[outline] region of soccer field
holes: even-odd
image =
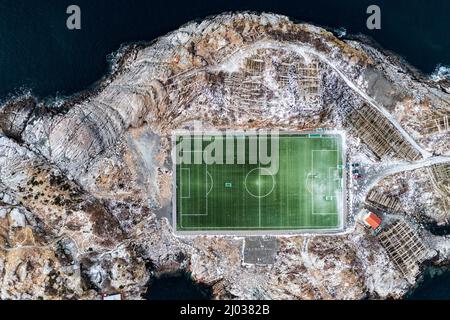
[[[250,161],[251,154],[250,140],[260,139],[256,136],[235,135],[232,140],[236,145],[245,143],[245,157],[234,154],[225,161],[226,149],[225,144],[231,142],[220,135],[212,136],[211,141],[204,141],[201,136],[188,136],[193,141],[200,138],[200,150],[194,148],[194,142],[190,150],[180,150],[178,143],[187,137],[176,136],[176,157],[182,157],[193,161],[177,161],[176,166],[174,218],[176,231],[221,231],[269,231],[336,230],[341,228],[343,209],[343,192],[344,188],[342,162],[342,137],[338,135],[314,134],[285,134],[278,137],[278,171],[270,170],[270,163],[265,165]],[[202,161],[198,161],[205,153],[207,146],[215,139],[222,139],[223,149],[223,164],[205,161],[206,155]],[[232,153],[239,153],[235,145]],[[270,145],[267,153],[272,153]]]

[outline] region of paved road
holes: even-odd
[[[394,165],[387,168],[369,177],[363,188],[368,192],[379,182],[384,178],[391,175],[402,172],[409,171],[431,166],[437,164],[450,163],[450,157],[444,156],[434,156],[436,157],[431,157],[411,163],[403,163]]]

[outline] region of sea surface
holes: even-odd
[[[309,22],[351,34],[362,34],[370,36],[383,47],[401,56],[413,66],[431,77],[450,77],[450,37],[448,33],[450,29],[450,1],[446,0],[340,0],[297,0],[293,1],[233,0],[173,0],[169,1],[127,0],[0,0],[0,101],[27,91],[42,99],[53,99],[67,96],[91,86],[109,71],[108,55],[119,49],[121,44],[139,41],[150,41],[188,22],[226,11],[242,11],[273,12],[286,15],[295,20]],[[425,274],[423,281],[410,297],[450,298],[450,270]],[[366,26],[366,8],[373,3],[381,7],[382,30],[368,30]],[[69,31],[66,26],[66,8],[73,3],[81,8],[81,30]],[[175,290],[180,290],[176,281],[171,278],[164,285]]]
[[[425,270],[417,284],[406,296],[405,299],[410,300],[450,300],[450,267],[443,267],[439,268],[435,267],[430,267]]]
[[[204,286],[193,281],[189,273],[179,273],[177,274],[166,274],[158,277],[154,277],[149,281],[148,290],[144,297],[148,300],[212,300],[212,289]]]
[[[226,11],[247,10],[273,12],[287,15],[298,21],[304,21],[334,28],[344,28],[348,34],[362,33],[370,36],[384,47],[402,56],[414,66],[428,74],[432,74],[439,65],[450,66],[450,38],[448,34],[450,27],[450,0],[386,0],[382,1],[370,0],[297,0],[293,1],[233,0],[173,0],[169,1],[131,0],[0,0],[0,98],[29,89],[37,96],[41,98],[72,94],[90,86],[108,71],[107,55],[118,49],[123,42],[150,41],[190,21]],[[381,30],[368,30],[366,26],[366,10],[369,4],[379,4],[383,21]],[[66,26],[66,9],[71,3],[81,7],[81,30],[69,31]],[[448,69],[441,68],[442,75]]]

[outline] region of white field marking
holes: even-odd
[[[328,170],[328,178],[329,176],[328,185],[328,194],[334,197],[335,196],[333,193],[337,192],[335,187],[336,177],[339,179],[339,188],[341,185],[341,180],[339,176],[339,169],[338,169],[334,167],[329,167]]]
[[[208,196],[212,190],[214,185],[213,178],[209,172],[207,170],[207,175],[209,176],[211,183],[211,185],[209,189],[206,194],[206,197],[208,197]]]
[[[332,178],[334,182],[339,181],[335,184],[338,188],[337,191],[334,187],[332,191],[332,192],[336,192],[341,194],[342,189],[343,185],[343,178],[341,178],[340,171],[342,169],[330,168],[332,171]]]
[[[337,73],[346,84],[362,98],[373,107],[384,115],[387,120],[397,128],[405,139],[417,150],[418,150],[425,159],[431,157],[431,153],[425,150],[421,147],[418,144],[406,131],[390,113],[383,107],[378,105],[375,99],[371,97],[362,90],[350,79],[333,62],[334,61],[328,59],[325,55],[310,47],[302,47],[297,44],[289,43],[272,43],[267,40],[259,40],[233,53],[231,57],[228,60],[235,58],[239,55],[250,55],[250,53],[257,49],[287,49],[305,58],[311,55],[316,57],[320,60],[325,63]],[[215,66],[216,69],[225,64],[221,63],[219,66]],[[214,70],[214,67],[209,68]]]
[[[187,214],[182,212],[182,204],[183,202],[181,200],[180,213],[181,218],[184,216],[208,216],[207,196],[209,194],[207,193],[205,194],[206,204],[206,213],[200,214]],[[206,185],[205,191],[207,188],[207,182],[208,176],[207,165],[205,162],[205,179]],[[186,150],[185,152],[193,152],[191,153],[199,152],[203,152],[201,151],[190,151]],[[182,228],[186,229],[186,227],[183,227],[182,222],[182,218],[180,224]],[[189,195],[190,193],[190,187],[189,189]],[[189,184],[190,186],[190,182],[189,180]]]
[[[312,216],[317,215],[335,215],[339,214],[337,212],[333,213],[324,213],[314,212],[314,189],[315,191],[314,184],[314,178],[312,181],[312,187],[311,200],[311,209],[312,207],[311,214]],[[317,152],[334,152],[338,153],[338,150],[312,150],[311,154],[312,172],[314,175],[314,153]],[[327,171],[328,178],[327,181],[327,185],[328,189],[330,189],[330,174],[329,169],[333,167],[329,167]],[[337,158],[336,169],[339,162],[339,157],[337,156],[335,157]],[[329,192],[330,190],[328,190],[328,194]]]
[[[199,231],[206,230],[228,230],[232,231],[235,229],[254,231],[261,230],[273,230],[275,231],[284,230],[288,231],[293,230],[291,231],[300,230],[307,230],[311,229],[318,230],[324,229],[322,230],[331,230],[336,228],[337,227],[316,226],[307,226],[299,225],[301,226],[297,226],[275,227],[274,226],[268,227],[183,227],[183,229],[190,230],[195,230]]]
[[[190,168],[180,168],[181,173],[180,178],[181,190],[181,199],[189,199],[190,197],[190,186],[191,182],[190,177]],[[182,172],[183,170],[187,170],[188,174],[188,187],[189,193],[188,191],[188,196],[183,196],[183,177],[182,179],[183,175]]]
[[[249,171],[246,176],[244,182],[244,186],[248,194],[258,199],[258,225],[260,229],[261,227],[261,199],[266,197],[270,195],[273,191],[275,187],[276,184],[274,176],[270,173],[270,171],[265,168],[261,168],[259,162],[258,164],[258,168],[255,168]],[[258,185],[258,193],[259,195],[257,196],[250,192],[247,187],[247,179],[250,173],[254,171],[259,169],[258,180],[259,178]],[[261,184],[260,177],[261,179],[261,174],[260,174],[262,170],[266,170],[266,172],[268,172],[272,179],[272,186],[271,190],[267,193],[265,195],[261,196]]]
[[[276,184],[274,176],[271,174],[269,170],[265,168],[261,168],[259,164],[258,163],[258,168],[254,168],[248,172],[245,178],[244,182],[244,186],[247,192],[247,193],[256,198],[263,198],[268,196],[272,193],[274,189]],[[267,175],[270,175],[272,179],[272,187],[270,191],[266,194],[262,196],[261,195],[258,196],[249,191],[247,187],[247,179],[250,173],[256,170],[257,170],[261,171],[264,170],[270,174]],[[258,189],[260,195],[260,184],[260,182],[258,185],[259,191]],[[260,176],[261,176],[259,173],[258,177],[260,180]]]
[[[206,206],[206,210],[205,208],[206,213],[202,214],[187,214],[182,212],[182,202],[181,200],[180,211],[180,216],[181,218],[180,225],[182,229],[192,229],[189,227],[184,227],[183,224],[183,216],[208,216],[208,195],[211,190],[212,190],[212,186],[210,190],[206,192],[205,196]],[[211,176],[207,170],[207,165],[205,161],[205,181],[206,185],[205,186],[205,190],[207,190],[208,183],[207,185],[208,174],[211,178],[211,182],[213,180]],[[193,150],[195,151],[189,150],[183,150],[183,152],[187,152],[192,153],[199,152],[203,153],[203,151]],[[192,227],[197,229],[199,227]],[[190,187],[189,189],[189,195],[190,193]],[[190,185],[190,180],[189,182],[189,187]]]
[[[258,163],[258,170],[259,168],[258,175],[258,196],[259,194],[258,201],[258,226],[261,227],[261,178],[261,168],[259,162]],[[273,176],[271,174],[272,180],[274,180]],[[273,184],[273,187],[271,191],[273,190],[274,186]]]

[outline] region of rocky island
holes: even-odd
[[[188,271],[194,280],[210,287],[215,299],[326,299],[401,298],[416,281],[424,265],[450,263],[450,238],[430,233],[429,224],[448,225],[450,203],[450,83],[444,80],[434,81],[423,76],[395,56],[362,39],[342,39],[321,27],[293,22],[286,17],[273,14],[230,13],[187,24],[151,43],[124,46],[116,55],[110,73],[93,88],[52,105],[39,101],[29,94],[5,102],[0,109],[0,299],[101,299],[102,295],[121,294],[124,299],[142,299],[151,276]],[[287,131],[342,130],[346,132],[347,163],[357,164],[357,169],[349,171],[347,205],[344,230],[333,234],[296,234],[269,236],[275,245],[269,261],[262,263],[247,262],[245,249],[257,240],[245,236],[223,235],[176,236],[171,223],[173,172],[171,154],[173,130],[192,127],[196,120],[208,128],[246,130],[258,128],[274,128]],[[368,212],[379,217],[375,226],[364,219]]]

